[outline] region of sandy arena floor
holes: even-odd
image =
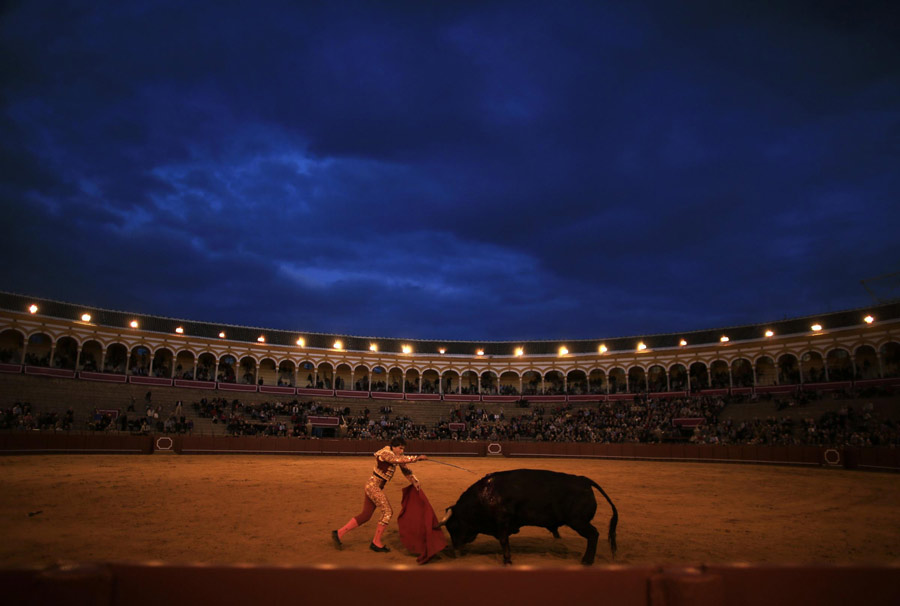
[[[392,552],[379,555],[368,550],[375,520],[347,535],[342,552],[333,548],[329,533],[361,510],[364,483],[371,473],[372,460],[364,457],[255,456],[77,456],[3,456],[0,462],[0,567],[42,566],[64,562],[125,561],[159,561],[185,563],[365,566],[415,565],[415,557],[403,548],[395,526],[405,480],[399,475],[386,488],[396,516],[385,536]],[[747,561],[755,563],[884,563],[900,561],[900,478],[896,474],[843,471],[838,469],[567,459],[514,459],[492,458],[443,458],[476,474],[426,461],[412,466],[439,516],[471,484],[487,472],[526,467],[548,469],[589,476],[603,486],[620,510],[617,564],[691,564]],[[578,565],[586,541],[564,526],[557,541],[544,529],[525,528],[511,539],[513,564],[548,567]],[[461,557],[440,556],[427,566],[468,567],[502,564],[498,541],[481,535]],[[599,508],[593,522],[601,534],[596,564],[612,563],[605,535],[611,509],[595,490]]]

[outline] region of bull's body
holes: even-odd
[[[581,562],[585,564],[593,564],[599,533],[591,523],[597,507],[592,488],[596,488],[608,501],[612,509],[608,537],[613,556],[616,551],[615,533],[618,516],[615,506],[600,486],[587,477],[542,470],[520,469],[489,474],[471,486],[461,495],[456,504],[449,508],[442,523],[448,530],[455,550],[475,539],[478,534],[487,534],[498,539],[503,550],[504,563],[511,563],[509,536],[518,532],[522,526],[536,526],[545,528],[558,537],[558,528],[567,525],[587,540],[587,548]]]

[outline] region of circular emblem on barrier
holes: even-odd
[[[495,455],[501,454],[502,450],[502,446],[498,443],[492,443],[488,445],[487,450],[488,454]]]
[[[841,459],[839,451],[835,449],[827,449],[824,453],[824,459],[827,464],[832,465],[839,465]]]
[[[173,440],[169,437],[163,436],[156,439],[156,450],[170,450],[173,445]]]

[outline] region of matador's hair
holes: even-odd
[[[406,439],[399,435],[391,439],[390,445],[391,447],[406,446]]]

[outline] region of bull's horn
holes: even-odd
[[[446,514],[437,526],[436,528],[439,528],[444,526],[447,522],[451,516],[453,512],[452,507],[448,507],[446,510]]]

